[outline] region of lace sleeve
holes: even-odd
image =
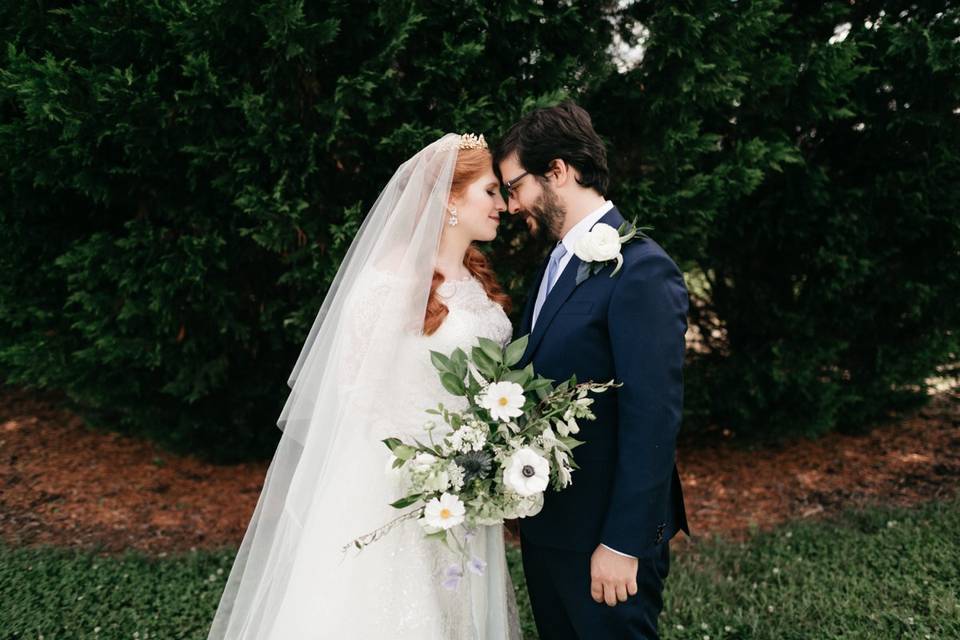
[[[392,374],[390,365],[395,362],[398,347],[415,329],[412,323],[414,314],[413,303],[402,278],[392,273],[376,269],[370,269],[362,284],[356,287],[345,306],[339,326],[341,337],[339,345],[338,371],[345,391],[386,382]]]

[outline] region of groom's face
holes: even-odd
[[[520,163],[516,153],[512,153],[499,163],[500,174],[508,193],[507,209],[512,214],[521,216],[527,225],[532,235],[537,236],[544,227],[550,235],[559,238],[565,216],[565,211],[561,201],[548,182],[533,174],[527,173]]]

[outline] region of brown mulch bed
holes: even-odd
[[[0,539],[17,546],[57,545],[115,554],[131,548],[159,556],[188,550],[238,546],[258,498],[269,461],[219,467],[194,458],[170,455],[146,440],[91,430],[82,420],[42,394],[0,388]],[[799,440],[779,447],[750,450],[728,441],[701,447],[686,445],[677,452],[690,524],[694,537],[720,536],[737,539],[754,529],[768,529],[790,519],[819,518],[847,509],[875,505],[906,505],[954,496],[960,486],[960,394],[955,389],[936,396],[930,405],[862,435],[831,434],[815,441]],[[680,549],[691,543],[683,535],[673,540]]]

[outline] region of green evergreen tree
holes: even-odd
[[[760,434],[819,433],[841,426],[855,428],[897,406],[925,398],[925,379],[938,371],[956,376],[960,319],[960,160],[960,9],[947,3],[718,1],[699,3],[637,2],[621,26],[626,37],[646,33],[643,62],[623,75],[612,76],[588,104],[610,140],[619,200],[630,204],[685,269],[694,301],[690,316],[704,343],[692,357],[686,378],[687,426],[712,424]]]
[[[362,218],[397,165],[446,131],[495,132],[505,127],[526,108],[556,100],[567,85],[585,89],[611,69],[604,50],[613,32],[613,2],[577,8],[512,1],[499,3],[230,1],[136,3],[106,0],[60,5],[0,1],[3,61],[0,65],[0,244],[0,370],[7,383],[62,389],[97,423],[149,435],[178,450],[196,449],[223,460],[270,452],[281,432],[273,426],[288,391],[285,382],[337,266]]]
[[[865,421],[905,400],[923,397],[923,379],[957,359],[960,286],[959,148],[960,10],[949,3],[728,1],[679,2],[355,2],[249,1],[26,3],[0,0],[0,380],[62,390],[96,423],[150,436],[177,450],[194,450],[224,461],[270,453],[280,432],[272,427],[287,394],[285,380],[353,233],[397,164],[446,131],[483,132],[492,140],[525,111],[570,96],[586,106],[609,145],[614,200],[628,216],[637,215],[687,272],[692,297],[691,322],[704,337],[686,372],[687,427],[718,424],[765,434],[816,433]],[[509,220],[490,250],[514,301],[520,304],[543,249]],[[619,61],[611,53],[621,41],[644,55],[638,63]]]

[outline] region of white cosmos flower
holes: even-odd
[[[548,486],[550,464],[548,460],[537,453],[529,447],[522,447],[509,458],[505,466],[503,480],[505,485],[521,496],[526,497],[543,492]]]
[[[489,412],[494,419],[506,422],[513,418],[523,415],[522,408],[525,402],[522,385],[512,382],[497,382],[489,385],[485,391],[478,396],[478,403]]]
[[[423,524],[439,529],[446,530],[462,523],[465,518],[465,505],[455,494],[443,493],[440,498],[434,498],[427,503],[421,520]]]
[[[604,223],[597,223],[590,231],[582,236],[577,242],[574,249],[574,254],[584,262],[603,261],[611,260],[620,255],[621,243],[618,231],[613,227]]]

